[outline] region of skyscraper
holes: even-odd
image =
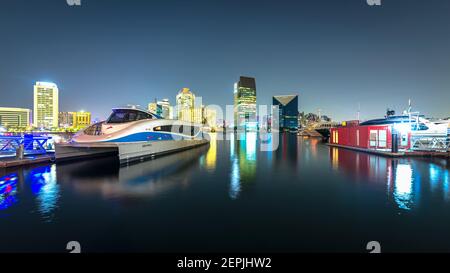
[[[160,101],[157,101],[155,98],[155,102],[152,102],[148,104],[148,111],[149,111],[165,119],[171,119],[172,117],[172,110],[173,110],[168,99],[164,99]]]
[[[272,105],[279,106],[279,127],[286,129],[298,129],[298,95],[281,95],[279,96],[274,96]]]
[[[189,122],[194,122],[195,116],[194,110],[195,102],[195,95],[191,92],[189,88],[183,88],[178,94],[176,97],[176,119],[181,120]]]
[[[74,127],[75,123],[75,112],[60,112],[59,115],[59,127],[62,128],[67,128]]]
[[[246,77],[241,76],[239,82],[235,83],[234,94],[234,121],[235,127],[239,128],[257,126],[256,105],[256,83],[254,78]]]
[[[4,107],[0,107],[0,126],[6,128],[25,128],[30,126],[30,109],[16,108]]]
[[[171,114],[171,108],[170,103],[168,99],[163,99],[162,101],[158,101],[157,104],[160,105],[160,109],[161,113],[160,112],[161,117],[162,117],[166,119],[170,119],[172,115]]]
[[[53,83],[41,82],[37,82],[34,86],[34,111],[33,113],[34,117],[33,122],[35,127],[50,129],[51,128],[58,128],[58,115],[59,111],[58,98],[58,87]]]

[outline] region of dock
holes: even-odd
[[[341,148],[351,150],[368,153],[382,156],[398,158],[401,157],[437,157],[450,158],[450,152],[425,151],[402,151],[395,153],[385,150],[379,150],[362,148],[350,146],[335,144],[331,143],[327,143],[328,146],[333,147]]]
[[[14,157],[9,157],[0,159],[0,168],[5,168],[22,166],[26,166],[36,164],[47,163],[51,163],[55,161],[55,157],[54,154],[47,154],[43,155],[31,156],[26,156],[22,159],[18,159]]]

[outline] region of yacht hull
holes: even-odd
[[[206,139],[192,139],[190,140],[166,140],[156,141],[134,142],[111,142],[81,143],[59,144],[55,145],[55,157],[57,162],[80,159],[90,157],[105,156],[109,156],[113,155],[118,156],[121,164],[126,164],[135,161],[140,161],[147,158],[188,149],[207,144],[210,142]]]

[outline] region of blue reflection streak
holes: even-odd
[[[449,197],[449,171],[447,170],[445,170],[443,177],[443,183],[444,197],[447,201]]]
[[[231,199],[237,199],[239,195],[240,189],[240,177],[239,162],[235,152],[235,141],[234,134],[230,134],[230,147],[231,169],[231,175],[230,173],[231,179],[230,184],[229,195]]]
[[[56,165],[51,165],[53,166],[48,166],[36,168],[32,170],[30,175],[31,181],[31,187],[32,191],[37,197],[39,204],[39,209],[38,209],[41,214],[47,215],[53,211],[57,206],[57,202],[59,198],[59,193],[60,189],[56,179]]]
[[[234,158],[232,162],[231,179],[230,190],[229,192],[230,198],[235,199],[239,196],[239,193],[241,189],[240,182],[240,176],[238,159],[236,158]]]
[[[18,174],[14,173],[0,178],[0,210],[5,210],[12,206],[13,205],[18,202],[17,195],[16,197],[17,192],[17,188]]]
[[[431,185],[431,187],[434,191],[435,190],[439,183],[441,175],[441,170],[438,166],[434,164],[430,164],[429,167],[429,173]]]

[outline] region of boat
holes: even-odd
[[[209,143],[208,136],[203,133],[202,125],[183,121],[164,119],[157,115],[148,111],[134,107],[123,107],[112,109],[112,113],[107,120],[92,125],[87,128],[76,133],[68,143],[60,143],[55,146],[55,158],[57,162],[95,156],[106,155],[117,155],[121,164],[142,160],[159,155],[188,149]]]
[[[413,115],[409,114],[407,115],[400,115],[386,116],[385,118],[368,120],[360,123],[361,126],[386,125],[393,125],[396,130],[403,131],[410,131],[411,135],[419,137],[434,136],[446,136],[448,133],[448,124],[445,122],[434,122],[426,119],[424,115]]]

